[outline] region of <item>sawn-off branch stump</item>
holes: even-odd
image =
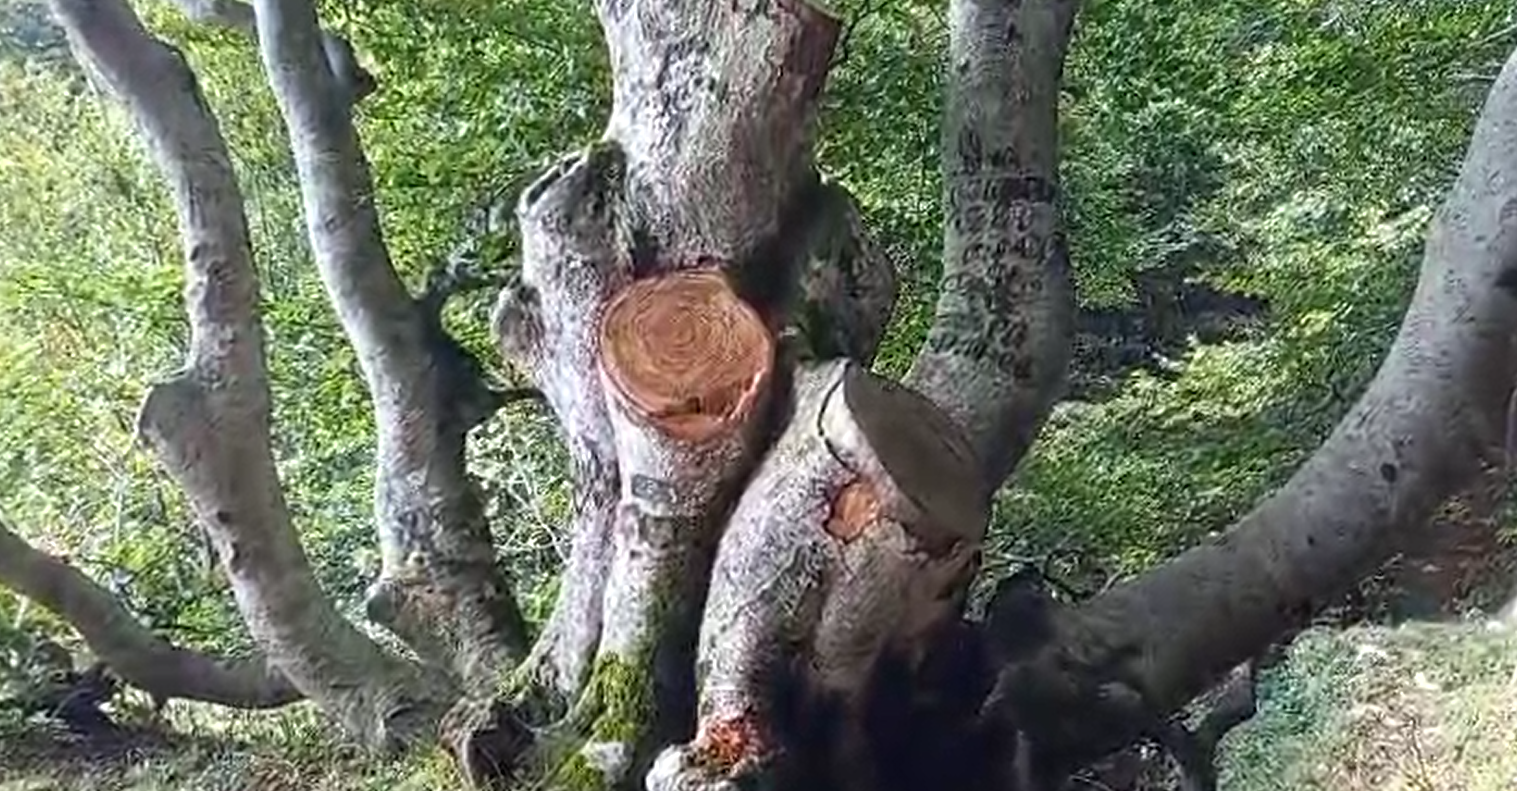
[[[554,788],[634,788],[659,749],[694,738],[688,746],[668,749],[647,782],[655,789],[718,787],[749,772],[800,778],[838,777],[862,788],[870,783],[866,711],[880,663],[886,656],[912,667],[923,659],[940,629],[959,618],[987,522],[988,498],[971,448],[948,418],[924,398],[847,360],[799,363],[776,342],[771,323],[737,295],[723,270],[704,268],[666,272],[626,281],[599,308],[594,356],[619,477],[596,655],[589,677],[563,718],[539,724],[534,751],[523,755],[523,728],[506,726],[512,709],[497,703],[479,711],[450,742],[476,784],[494,786],[527,772]],[[818,734],[833,750],[810,744]]]
[[[913,666],[924,658],[934,635],[959,615],[987,522],[988,502],[969,448],[946,418],[925,399],[846,360],[801,366],[795,373],[789,424],[755,474],[730,517],[713,570],[699,649],[700,700],[697,733],[692,743],[663,752],[649,774],[647,786],[655,791],[732,788],[758,778],[839,788],[872,786],[864,719],[878,669],[887,655]],[[785,690],[795,691],[794,700],[781,700]]]

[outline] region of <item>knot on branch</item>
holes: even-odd
[[[1155,743],[1171,756],[1180,776],[1181,791],[1216,791],[1215,759],[1218,746],[1227,732],[1251,718],[1256,710],[1256,661],[1238,666],[1220,686],[1202,697],[1204,712],[1195,726],[1189,728],[1182,715],[1174,715],[1147,699],[1136,673],[1126,670],[1131,651],[1091,645],[1076,650],[1068,640],[1055,647],[1047,618],[1024,584],[1011,585],[1013,603],[1001,603],[999,612],[1003,628],[1015,617],[1029,628],[1028,645],[1018,645],[1000,674],[981,711],[978,729],[990,743],[998,771],[1014,775],[1007,788],[1055,789],[1074,772],[1134,741]]]
[[[846,188],[822,174],[812,173],[792,199],[780,225],[781,232],[752,256],[731,267],[739,293],[787,335],[797,340],[802,359],[819,361],[846,357],[866,365],[873,359],[893,310],[898,288],[895,264],[869,233],[854,198]]]
[[[446,713],[439,726],[440,741],[454,756],[467,787],[476,791],[504,791],[515,778],[515,770],[533,742],[532,732],[517,716],[510,705],[497,699],[464,698]]]
[[[104,663],[96,663],[82,671],[77,670],[67,652],[49,641],[38,647],[57,651],[36,651],[37,655],[47,660],[37,677],[30,679],[13,697],[0,699],[0,710],[14,710],[26,715],[40,715],[59,721],[71,732],[87,736],[116,732],[118,725],[100,708],[114,698],[120,690],[121,684]]]
[[[153,446],[173,464],[179,464],[200,454],[200,445],[212,441],[206,390],[190,370],[185,370],[152,385],[139,408],[135,423],[138,441]]]

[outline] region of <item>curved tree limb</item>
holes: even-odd
[[[904,381],[939,404],[966,430],[980,456],[986,480],[995,487],[1015,468],[1062,391],[1071,350],[1074,300],[1059,210],[1057,113],[1062,69],[1079,0],[954,0],[950,5],[949,71],[944,126],[945,228],[943,277],[935,318],[925,344]]]
[[[1060,661],[1090,669],[1105,664],[1104,676],[1135,690],[1156,713],[1174,710],[1304,620],[1315,609],[1388,557],[1410,533],[1423,528],[1436,508],[1480,473],[1486,463],[1499,463],[1508,401],[1517,372],[1517,170],[1517,56],[1514,52],[1491,91],[1478,120],[1460,174],[1430,230],[1418,286],[1399,333],[1371,385],[1319,449],[1288,482],[1217,540],[1189,551],[1141,577],[1060,614],[1055,638],[1032,662],[1006,671],[1027,673],[1035,683],[1058,683]],[[1045,739],[1039,750],[1054,764],[1065,767],[1122,743],[1124,728],[1096,737],[1073,722],[1064,722],[1076,739]]]
[[[369,616],[399,634],[418,654],[449,667],[467,683],[489,686],[498,671],[516,661],[526,649],[526,624],[496,557],[483,506],[465,464],[466,433],[498,405],[477,364],[411,296],[392,265],[381,231],[369,168],[340,86],[327,64],[313,4],[308,0],[257,0],[256,7],[260,47],[267,74],[286,122],[299,174],[309,236],[319,270],[337,314],[356,352],[375,407],[378,435],[375,507],[382,552],[382,573],[368,595]]]
[[[277,708],[300,700],[304,697],[273,665],[262,659],[221,660],[195,651],[177,647],[142,626],[111,593],[64,560],[32,547],[0,520],[0,584],[35,601],[65,620],[83,637],[93,653],[124,681],[160,701],[177,698],[247,709]]]
[[[437,714],[434,698],[447,695],[447,689],[420,675],[414,666],[386,655],[379,646],[344,620],[319,589],[289,517],[270,446],[270,406],[256,278],[241,195],[223,137],[182,54],[152,37],[123,0],[53,0],[52,8],[66,30],[76,57],[89,65],[135,119],[175,198],[186,262],[186,295],[191,333],[185,369],[150,390],[138,416],[138,430],[186,492],[194,512],[213,541],[251,634],[295,687],[333,715],[361,740],[380,748],[396,747],[426,733]]]

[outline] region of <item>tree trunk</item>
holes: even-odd
[[[1058,606],[1025,575],[1002,583],[983,623],[962,618],[995,491],[1017,465],[1061,391],[1070,350],[1072,295],[1059,209],[1057,100],[1076,0],[951,0],[945,175],[944,275],[934,326],[904,385],[867,371],[893,306],[897,282],[845,190],[815,172],[813,122],[841,26],[806,0],[709,4],[678,0],[600,0],[616,100],[603,141],[559,161],[520,195],[521,276],[499,296],[493,323],[502,354],[528,374],[559,419],[576,482],[570,556],[552,618],[523,662],[524,632],[463,465],[463,436],[500,402],[437,326],[434,299],[412,300],[388,261],[348,103],[356,97],[306,0],[258,0],[255,30],[293,142],[317,264],[371,389],[379,425],[376,513],[385,561],[369,610],[450,677],[382,653],[320,597],[287,515],[268,445],[268,391],[243,209],[220,136],[178,54],[150,39],[121,0],[54,0],[77,49],[133,111],[176,193],[185,240],[193,339],[186,370],[148,395],[141,425],[213,536],[251,631],[288,681],[374,745],[425,739],[438,724],[469,782],[494,788],[521,781],[557,788],[737,789],[754,783],[861,791],[934,785],[1046,791],[1082,765],[1141,736],[1161,741],[1187,766],[1193,787],[1211,787],[1210,751],[1253,697],[1230,694],[1197,735],[1174,727],[1168,715],[1229,673],[1251,684],[1251,661],[1323,600],[1371,568],[1470,476],[1502,430],[1515,377],[1517,185],[1504,166],[1517,156],[1517,57],[1493,88],[1459,180],[1432,233],[1416,298],[1384,367],[1360,402],[1302,471],[1225,537],[1079,606]],[[96,602],[69,615],[84,628],[109,609]]]

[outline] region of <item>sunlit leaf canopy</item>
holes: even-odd
[[[1091,0],[1082,16],[1063,95],[1067,205],[1081,303],[1088,311],[1139,311],[1141,274],[1179,275],[1268,303],[1258,325],[1184,351],[1168,376],[1129,371],[1114,390],[1063,406],[997,507],[992,565],[1062,546],[1081,559],[1069,572],[1093,585],[1143,568],[1230,521],[1313,449],[1374,371],[1410,293],[1423,232],[1467,137],[1474,107],[1515,35],[1507,3]],[[237,647],[243,633],[177,490],[132,443],[133,414],[147,383],[179,364],[185,340],[177,233],[168,199],[125,119],[98,100],[39,6],[12,0],[0,9],[0,508],[41,546],[68,554],[121,593],[147,622],[184,642]],[[471,211],[499,199],[557,155],[596,138],[608,108],[606,58],[589,4],[510,0],[439,2],[327,2],[323,19],[352,38],[382,87],[358,111],[393,257],[412,284],[463,240]],[[138,5],[151,27],[187,50],[234,151],[258,253],[276,404],[276,447],[295,517],[326,588],[354,603],[378,566],[372,531],[372,419],[365,391],[310,259],[290,155],[253,46],[228,32],[193,26],[164,2]],[[904,275],[903,297],[878,368],[904,372],[931,316],[941,233],[937,150],[946,26],[941,3],[877,0],[840,5],[851,26],[824,105],[821,165],[853,191]],[[536,404],[516,404],[478,432],[473,449],[502,554],[528,589],[528,611],[545,613],[561,551],[568,487],[551,418]],[[456,303],[448,323],[508,381],[487,336],[488,293]],[[487,247],[500,266],[511,266],[511,242]],[[0,592],[0,611],[17,604]]]

